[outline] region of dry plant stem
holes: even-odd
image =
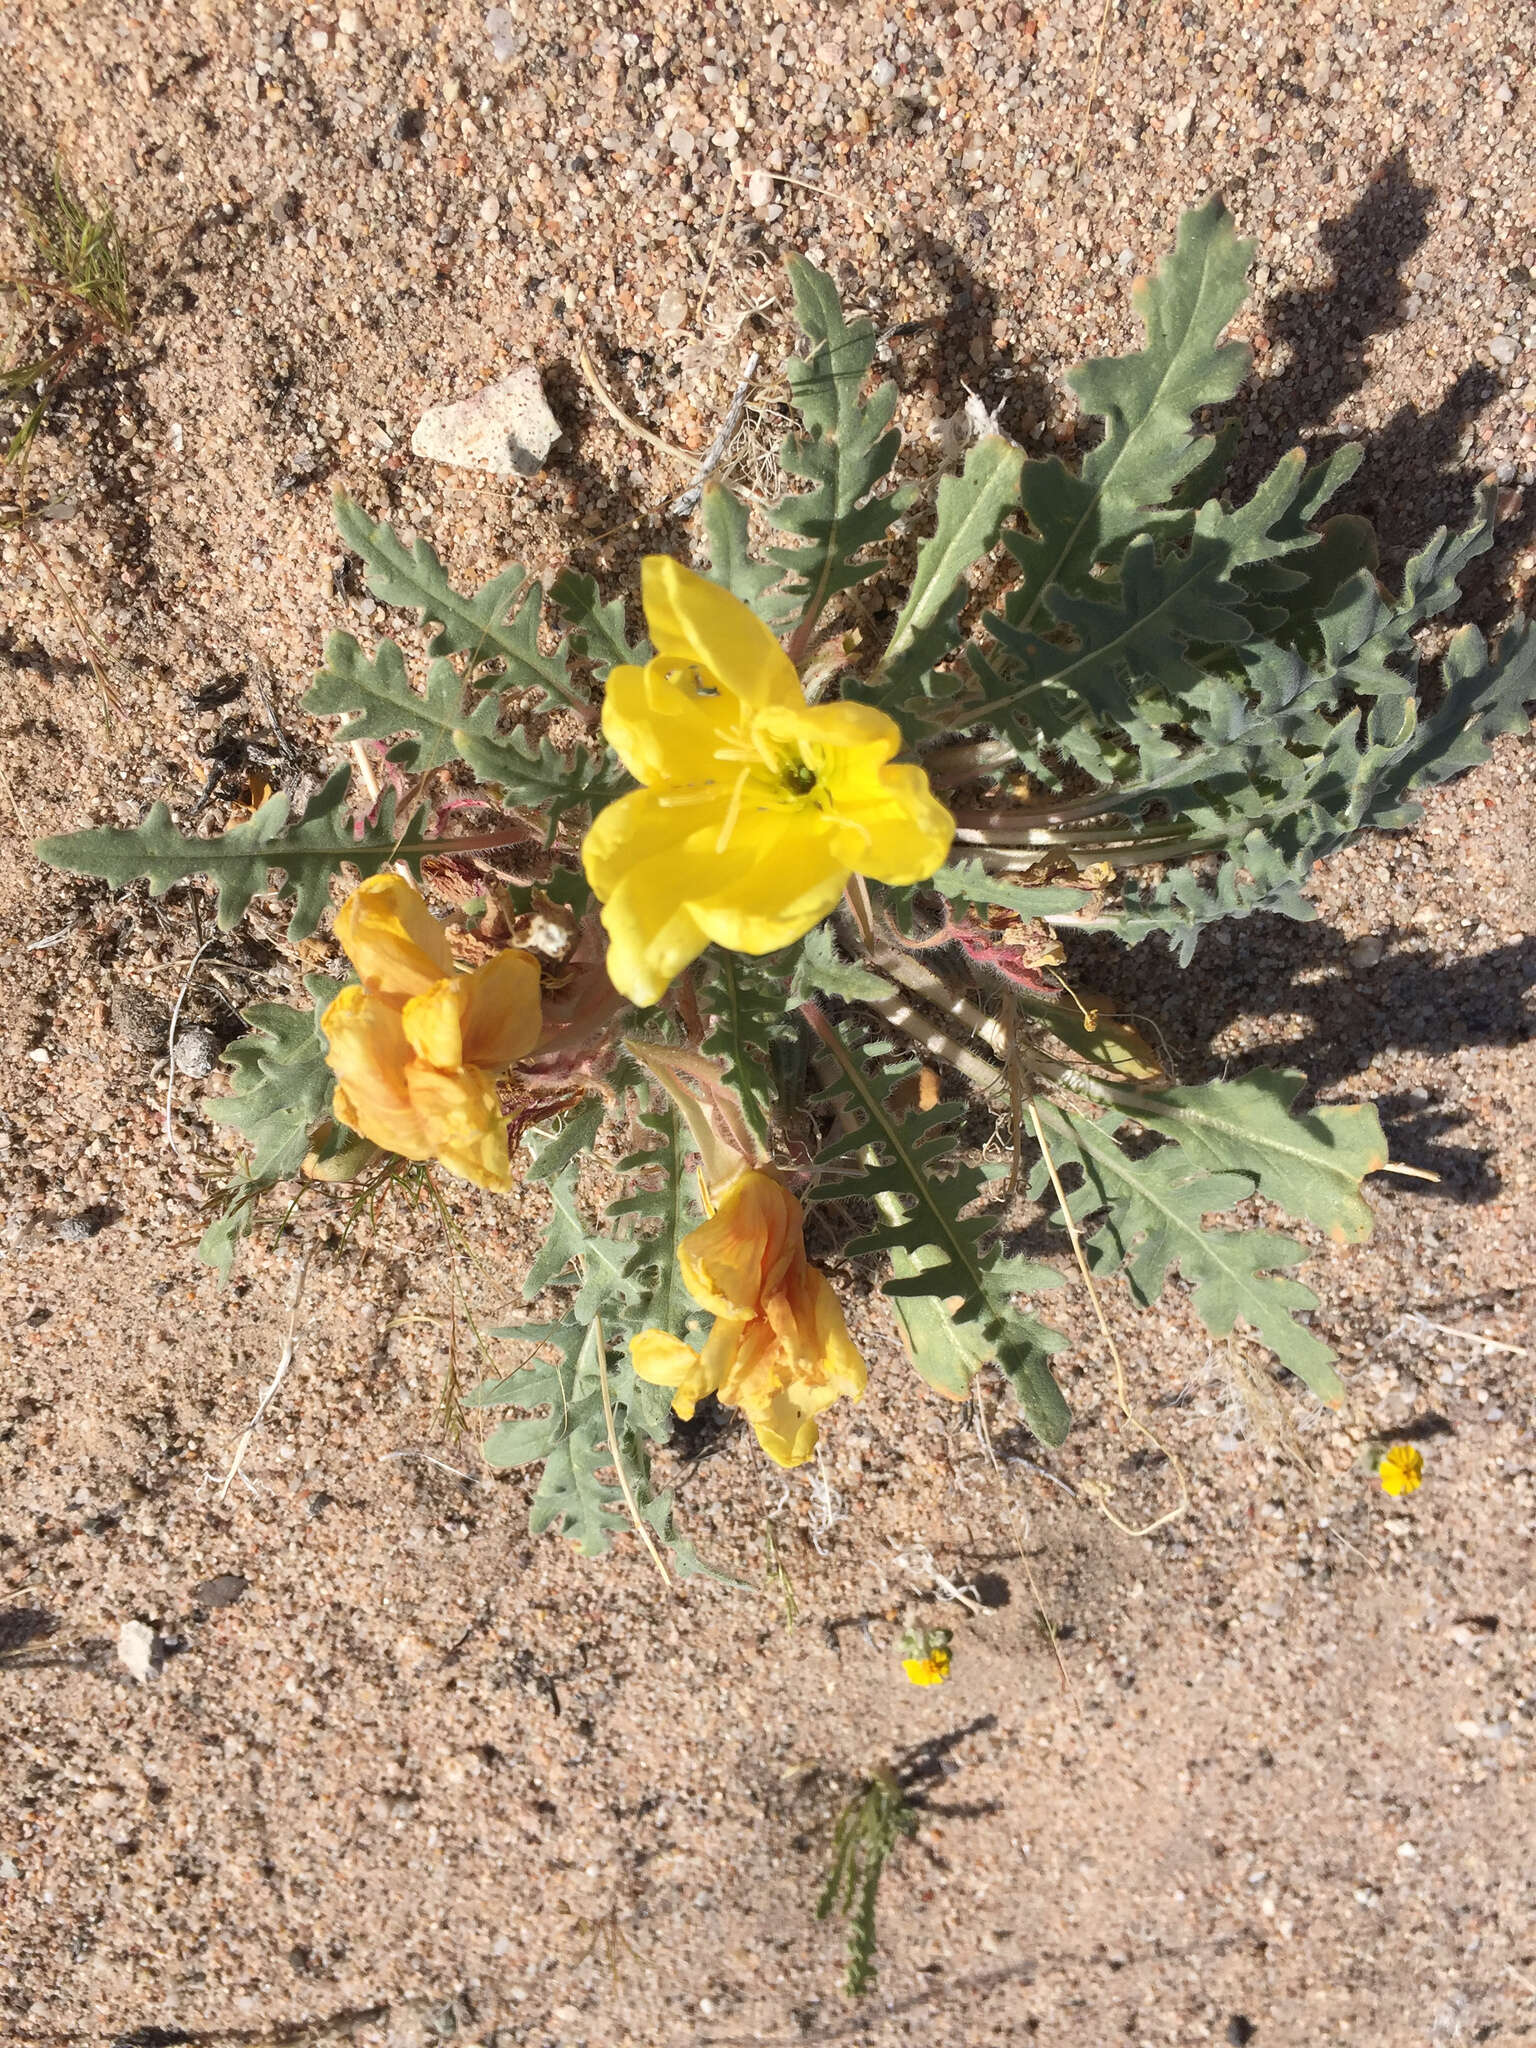
[[[695,323],[702,318],[706,299],[726,233],[733,213],[740,180],[740,164],[732,163],[726,199],[712,244],[704,277],[695,308]]]
[[[999,1486],[1009,1518],[1013,1525],[1017,1555],[1027,1577],[1037,1613],[1046,1631],[1064,1690],[1073,1701],[1074,1707],[1078,1706],[1062,1654],[1056,1627],[1046,1608],[1024,1544],[1024,1530],[1020,1523],[1011,1492],[991,1440],[985,1409],[984,1391],[979,1376],[973,1390],[977,1436]]]
[[[932,785],[949,787],[962,785],[995,769],[1010,766],[1016,759],[1016,749],[1005,741],[980,741],[937,747],[919,756]]]
[[[624,411],[610,394],[584,342],[579,348],[578,359],[582,372],[599,402],[612,418],[628,432],[645,441],[663,453],[690,466],[695,465],[695,455],[656,435]]]
[[[614,1467],[629,1516],[666,1589],[673,1590],[672,1582],[650,1532],[640,1515],[625,1467],[617,1436],[606,1357],[606,1344],[601,1318],[595,1317],[592,1327],[592,1337],[596,1348],[601,1392],[608,1441],[613,1453]]]
[[[182,1007],[202,958],[218,941],[216,935],[202,942],[193,956],[179,989],[172,1009],[167,1036],[167,1050],[168,1066],[163,1116],[163,1129],[166,1142],[174,1153],[180,1151],[172,1126],[173,1097],[176,1074],[176,1037]]]
[[[1074,1218],[1051,1153],[1033,1092],[1027,1097],[1027,1108],[1042,1158],[1071,1241],[1073,1252],[1102,1336],[1113,1360],[1117,1401],[1127,1422],[1170,1462],[1181,1497],[1172,1508],[1141,1528],[1129,1526],[1111,1510],[1103,1489],[1083,1481],[1081,1490],[1096,1501],[1105,1517],[1124,1534],[1144,1538],[1182,1516],[1191,1505],[1188,1484],[1178,1457],[1133,1414],[1129,1404],[1123,1360],[1105,1316]]]
[[[280,1388],[294,1358],[296,1319],[314,1249],[312,1245],[304,1254],[293,1292],[285,1341],[272,1379],[260,1395],[257,1408],[249,1424],[238,1439],[229,1467],[224,1477],[218,1497],[219,1505],[226,1501],[255,1432]]]
[[[667,508],[672,517],[690,516],[698,505],[705,485],[722,460],[740,425],[761,360],[760,352],[754,349],[749,355],[742,376],[718,431],[706,452],[693,481],[688,488],[671,502]]]

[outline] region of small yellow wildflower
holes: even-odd
[[[657,654],[645,666],[619,665],[608,675],[602,730],[640,787],[603,809],[586,835],[582,858],[609,936],[608,973],[616,989],[636,1004],[656,1003],[674,977],[712,942],[748,954],[766,954],[800,937],[832,911],[853,872],[898,886],[927,879],[945,861],[955,826],[918,767],[890,765],[902,742],[896,723],[873,707],[850,703],[807,704],[795,669],[772,632],[729,592],[668,557],[648,556],[641,565],[644,611]]]
[[[1417,1490],[1422,1483],[1424,1460],[1418,1448],[1412,1444],[1397,1443],[1385,1451],[1378,1464],[1378,1474],[1382,1490],[1391,1497],[1405,1496]]]
[[[411,1160],[436,1159],[455,1174],[484,1188],[505,1192],[511,1184],[507,1128],[499,1107],[494,1076],[533,1050],[541,1031],[539,968],[532,954],[509,949],[468,974],[457,971],[445,934],[412,884],[393,874],[378,874],[358,886],[336,917],[336,936],[361,979],[335,997],[320,1020],[336,1082],[333,1110],[337,1120],[391,1152]]]
[[[930,1686],[944,1683],[951,1674],[951,1653],[946,1649],[937,1649],[929,1656],[918,1658],[907,1658],[903,1660],[903,1670],[911,1683],[918,1686]]]
[[[900,1646],[904,1673],[912,1685],[925,1686],[943,1685],[951,1674],[951,1649],[952,1633],[947,1629],[909,1629],[903,1635]]]
[[[860,1398],[865,1385],[865,1367],[847,1332],[841,1308],[827,1278],[805,1260],[801,1204],[771,1173],[749,1169],[727,1185],[712,1216],[687,1236],[679,1247],[679,1265],[690,1294],[718,1319],[700,1352],[665,1331],[648,1330],[632,1339],[631,1354],[636,1374],[650,1384],[673,1388],[673,1412],[688,1420],[699,1401],[714,1392],[724,1405],[742,1408],[767,1456],[783,1467],[799,1466],[813,1454],[818,1436],[817,1415],[839,1397]]]

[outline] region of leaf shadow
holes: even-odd
[[[1438,1187],[1404,1181],[1399,1187],[1469,1206],[1490,1200],[1503,1186],[1490,1139],[1478,1126],[1475,1108],[1454,1099],[1454,1076],[1433,1076],[1414,1089],[1350,1091],[1345,1084],[1379,1057],[1418,1052],[1440,1060],[1473,1047],[1517,1047],[1536,1037],[1536,937],[1515,940],[1449,961],[1393,933],[1379,962],[1355,966],[1346,935],[1322,921],[1304,924],[1261,913],[1235,927],[1221,925],[1202,935],[1193,966],[1185,971],[1155,940],[1128,951],[1107,938],[1088,935],[1073,947],[1071,972],[1135,1015],[1155,1015],[1179,1081],[1190,1083],[1264,1066],[1301,1067],[1315,1092],[1328,1091],[1330,1101],[1374,1100],[1381,1113],[1393,1160],[1439,1174]],[[1215,1049],[1222,1035],[1245,1018],[1260,1022],[1235,1059]]]

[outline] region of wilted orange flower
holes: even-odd
[[[1417,1446],[1399,1442],[1386,1450],[1381,1457],[1377,1470],[1382,1490],[1391,1497],[1399,1497],[1416,1491],[1422,1483],[1424,1460]]]
[[[644,1331],[631,1342],[632,1363],[641,1380],[674,1389],[673,1411],[686,1420],[708,1393],[745,1413],[768,1457],[784,1467],[798,1466],[812,1456],[818,1437],[817,1415],[839,1397],[860,1398],[867,1376],[830,1283],[805,1257],[800,1203],[771,1173],[750,1169],[728,1184],[713,1215],[679,1246],[679,1264],[690,1294],[718,1319],[700,1352],[664,1331]]]
[[[511,1184],[508,1132],[498,1104],[494,1076],[533,1050],[541,1030],[539,968],[532,954],[508,949],[467,974],[455,967],[446,934],[412,884],[393,874],[379,874],[360,884],[338,914],[335,935],[360,977],[328,1006],[320,1022],[336,1082],[333,1111],[338,1120],[389,1151],[411,1160],[437,1159],[451,1172],[484,1188],[505,1192]]]

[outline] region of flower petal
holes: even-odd
[[[395,874],[378,874],[362,882],[336,916],[335,935],[366,989],[374,995],[402,1000],[421,993],[455,971],[446,936],[416,889]]]
[[[465,1067],[446,1073],[419,1063],[405,1069],[411,1106],[419,1117],[430,1145],[430,1153],[452,1172],[480,1187],[506,1193],[512,1185],[507,1127],[500,1111],[494,1082],[476,1067]]]
[[[701,873],[713,879],[714,849],[728,812],[728,796],[722,790],[701,804],[670,803],[663,794],[644,789],[629,793],[601,811],[586,835],[582,855],[588,879],[604,905],[602,920],[610,940],[606,967],[613,985],[635,1004],[658,1002],[677,973],[701,953],[706,941],[688,901]]]
[[[728,693],[699,689],[693,668],[674,655],[663,655],[642,667],[618,665],[607,676],[602,716],[602,729],[627,771],[643,784],[704,782],[730,778],[736,771],[720,755],[740,751],[748,742],[740,701]]]
[[[464,1061],[493,1074],[526,1057],[534,1049],[542,1028],[540,973],[537,957],[527,951],[508,949],[492,957],[465,977],[458,984],[464,993],[462,1032]]]
[[[715,684],[757,710],[771,704],[798,705],[804,702],[797,671],[769,628],[744,604],[718,584],[694,572],[670,557],[650,554],[642,562],[642,596],[648,628],[658,653],[698,664]]]
[[[343,989],[322,1014],[321,1029],[327,1040],[326,1060],[336,1077],[334,1113],[338,1121],[384,1148],[411,1160],[430,1158],[433,1148],[421,1118],[411,1103],[404,1073],[411,1054],[397,1009],[358,985]]]
[[[772,952],[804,935],[835,907],[848,881],[850,866],[837,857],[835,827],[819,812],[775,807],[742,814],[731,841],[732,869],[721,862],[694,871],[689,909],[704,938],[739,952],[756,955]]]
[[[861,874],[893,886],[905,886],[931,877],[948,857],[956,830],[952,814],[932,795],[925,772],[916,766],[896,765],[880,768],[878,782],[872,786],[855,783],[839,796],[837,814],[842,823],[832,842],[832,850]]]
[[[465,984],[456,977],[438,981],[425,991],[410,998],[400,1012],[402,1027],[411,1050],[418,1060],[441,1070],[458,1069],[464,1062],[462,1020],[465,1003]]]
[[[739,1175],[720,1195],[713,1215],[686,1236],[678,1247],[679,1266],[689,1291],[701,1305],[722,1318],[743,1321],[759,1314],[765,1290],[780,1286],[796,1258],[803,1260],[803,1237],[800,1205],[775,1176],[755,1170]]]
[[[658,1330],[647,1330],[630,1339],[631,1360],[637,1377],[650,1384],[674,1389],[673,1412],[685,1421],[691,1418],[698,1403],[716,1390],[718,1375],[711,1375],[705,1356],[674,1336]]]

